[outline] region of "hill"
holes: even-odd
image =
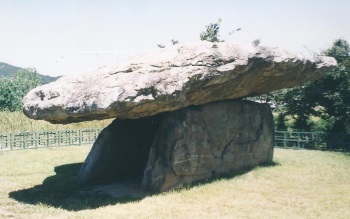
[[[24,69],[16,66],[13,66],[9,64],[1,62],[0,63],[0,78],[1,76],[6,77],[10,77],[14,76],[17,71]],[[54,77],[46,75],[38,74],[40,75],[42,84],[46,84],[56,80],[62,76]]]

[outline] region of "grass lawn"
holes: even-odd
[[[243,174],[229,179],[222,179],[189,188],[151,196],[138,200],[127,197],[116,199],[100,196],[91,196],[79,192],[79,188],[75,183],[75,175],[90,149],[89,146],[74,147],[0,152],[0,218],[350,218],[350,154],[331,152],[300,150],[275,149],[274,159],[277,165],[266,167],[259,167]]]

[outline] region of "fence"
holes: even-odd
[[[94,129],[89,129],[64,130],[52,131],[42,131],[32,132],[10,133],[0,133],[0,151],[8,150],[27,149],[33,149],[47,147],[56,147],[74,145],[92,144],[94,142],[101,131],[101,129]]]
[[[102,129],[96,129],[91,128],[87,129],[66,130],[50,131],[25,132],[17,133],[0,133],[0,151],[9,150],[26,149],[50,147],[55,147],[75,145],[91,144],[96,140]],[[275,133],[275,146],[287,148],[305,148],[314,149],[337,150],[345,150],[350,151],[350,135],[342,134],[328,134],[317,132],[299,132],[277,131]]]
[[[332,133],[310,132],[297,132],[279,131],[275,131],[275,146],[280,147],[289,148],[307,148],[311,149],[332,150],[339,150],[350,151],[350,135],[341,133]]]

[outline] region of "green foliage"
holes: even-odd
[[[25,71],[27,69],[25,69],[18,67],[10,65],[6,63],[0,62],[0,77],[14,77],[15,75],[18,71],[23,70]],[[56,77],[52,77],[47,75],[43,75],[39,74],[42,84],[46,84],[54,81],[61,77],[61,76]]]
[[[295,120],[293,128],[301,130],[305,130],[309,131],[316,127],[310,120],[311,115],[321,118],[323,123],[321,126],[328,129],[329,132],[345,132],[350,133],[350,46],[344,39],[336,39],[333,44],[332,47],[324,51],[321,55],[333,56],[338,62],[338,66],[333,69],[327,76],[319,80],[300,87],[284,90],[273,93],[275,100],[278,104],[278,113],[284,116],[291,115]]]
[[[211,42],[220,42],[222,41],[218,38],[220,37],[219,34],[221,19],[217,19],[219,20],[215,23],[210,23],[207,27],[206,25],[206,30],[200,33],[200,38],[203,42],[205,40]]]
[[[349,62],[350,54],[350,48],[349,44],[346,40],[342,39],[339,39],[335,40],[332,47],[324,51],[323,54],[324,55],[330,56],[335,58],[338,62],[338,64],[344,64],[344,62]]]
[[[281,131],[287,130],[287,126],[286,124],[285,117],[283,115],[279,114],[275,116],[274,115],[275,129]]]
[[[339,39],[334,42],[332,47],[322,54],[334,57],[338,61],[338,66],[328,75],[324,79],[317,81],[313,84],[312,83],[312,88],[317,95],[317,100],[320,106],[324,107],[321,115],[324,119],[329,117],[333,119],[333,125],[331,128],[332,131],[339,132],[341,131],[350,133],[350,46],[344,39]]]
[[[259,46],[261,44],[261,40],[259,39],[254,39],[256,40],[252,41],[252,45],[255,46]]]
[[[39,75],[35,69],[21,69],[12,77],[4,78],[6,77],[0,77],[0,111],[16,111],[22,109],[22,100],[25,95],[33,88],[41,84],[41,80]]]
[[[207,27],[206,25],[206,30],[200,33],[200,38],[203,42],[205,40],[211,42],[223,42],[226,40],[221,40],[219,34],[221,20],[220,17],[216,23],[210,23]],[[229,35],[233,35],[234,33],[242,30],[242,28],[239,28],[232,30],[227,34]],[[259,42],[260,44],[260,41]]]

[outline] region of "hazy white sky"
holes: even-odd
[[[214,0],[136,0],[132,1],[108,0],[0,0],[0,62],[6,62],[13,65],[23,67],[35,67],[40,74],[57,75],[75,74],[96,69],[99,66],[124,60],[128,57],[144,51],[158,49],[157,44],[164,44],[170,47],[172,38],[184,43],[194,43],[199,41],[199,35],[209,23],[222,19],[220,34],[221,38],[231,42],[242,43],[250,43],[255,39],[261,39],[262,45],[279,46],[294,52],[308,53],[304,46],[315,52],[328,48],[336,38],[343,38],[350,42],[350,0]],[[229,36],[227,32],[240,27],[241,31]]]

